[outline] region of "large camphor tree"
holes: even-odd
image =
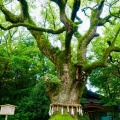
[[[63,119],[70,119],[81,120],[81,114],[82,116],[80,101],[87,79],[92,70],[101,67],[106,67],[109,58],[116,52],[120,52],[119,41],[120,25],[119,20],[120,14],[120,10],[119,6],[120,4],[119,0],[84,0],[33,0],[35,1],[29,0],[15,0],[11,1],[12,6],[13,8],[6,6],[11,3],[6,0],[0,0],[0,16],[4,15],[4,20],[1,16],[0,21],[1,21],[0,26],[1,30],[9,30],[15,27],[19,27],[21,26],[26,28],[32,35],[36,41],[39,49],[44,55],[52,61],[56,68],[58,75],[58,79],[54,79],[50,76],[45,76],[45,81],[47,85],[47,91],[51,100],[51,102],[49,114],[52,115],[51,119],[58,119],[56,120]],[[86,27],[81,25],[84,24],[84,16],[87,18],[89,23],[85,25],[89,28],[86,30],[83,28]],[[104,33],[100,35],[97,31],[97,29],[102,26],[104,26]],[[102,46],[97,48],[99,48],[99,54],[96,55],[92,47]],[[53,44],[53,40],[56,40],[57,45]],[[33,17],[39,13],[39,17],[38,15],[37,18]],[[38,17],[43,18],[40,22]],[[16,8],[19,12],[14,12]],[[37,8],[41,8],[40,12]],[[15,5],[20,6],[15,8]],[[32,6],[34,9],[30,10]],[[46,9],[46,11],[42,10],[41,9]],[[39,6],[43,6],[42,8]],[[107,35],[103,34],[106,33]]]

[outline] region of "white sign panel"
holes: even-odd
[[[4,105],[1,105],[0,108],[0,115],[14,115],[15,108],[16,106],[8,104]]]

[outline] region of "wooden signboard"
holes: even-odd
[[[7,120],[8,115],[14,115],[15,109],[16,106],[8,104],[4,104],[6,105],[0,105],[0,115],[6,115],[5,120]]]
[[[0,105],[0,115],[14,115],[15,108],[16,106],[8,104],[4,105]]]

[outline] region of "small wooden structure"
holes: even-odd
[[[85,94],[84,93],[83,98],[85,98],[85,101],[83,101],[82,106],[83,106],[84,114],[85,115],[89,116],[89,119],[92,120],[120,120],[119,117],[120,119],[119,115],[120,117],[120,106],[116,106],[118,105],[114,106],[114,105],[109,106],[105,106],[103,105],[107,103],[107,100],[106,103],[101,103],[100,100],[101,100],[100,95],[88,90],[87,90]]]
[[[6,115],[5,120],[7,120],[8,115],[14,115],[15,109],[16,106],[10,104],[6,104],[4,105],[0,105],[0,115]]]

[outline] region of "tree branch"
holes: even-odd
[[[88,9],[92,10],[94,9],[90,7],[86,7],[82,9],[82,12],[84,12],[85,16],[89,17],[86,13],[87,8]]]
[[[1,25],[0,24],[0,28],[2,28],[4,30],[8,30],[13,28],[16,27],[22,26],[27,28],[33,36],[37,42],[37,45],[41,52],[45,55],[54,63],[56,63],[57,60],[59,56],[59,54],[61,51],[60,52],[59,48],[53,46],[50,42],[45,36],[43,33],[43,32],[47,32],[53,34],[59,34],[65,31],[65,27],[61,28],[58,30],[54,30],[41,28],[37,27],[37,26],[33,20],[32,20],[30,16],[28,16],[24,19],[21,20],[21,16],[17,16],[15,15],[5,8],[1,1],[3,0],[0,0],[1,9],[0,7],[0,9],[3,13],[7,19],[6,20],[12,23],[13,23],[13,24],[7,27],[5,27]]]
[[[20,2],[21,8],[21,14],[23,18],[23,20],[27,19],[29,16],[28,9],[28,5],[26,1],[27,0],[17,0]]]
[[[103,55],[102,59],[96,61],[91,64],[88,65],[83,68],[86,72],[87,71],[91,72],[93,68],[94,69],[98,67],[106,67],[107,65],[108,57],[109,57],[111,52],[120,52],[120,48],[115,46],[114,45],[117,38],[120,32],[120,27],[116,33],[115,37],[114,37],[112,42],[106,50]]]
[[[21,7],[21,11],[20,15],[15,15],[5,8],[5,5],[4,7],[2,0],[0,3],[0,9],[3,13],[5,16],[6,21],[8,21],[12,23],[16,23],[21,22],[23,23],[25,19],[31,18],[30,17],[28,11],[28,6],[26,0],[18,0],[20,3]]]
[[[83,22],[77,15],[76,18],[76,19],[79,21],[74,23],[78,24],[82,24]]]
[[[61,7],[65,5],[66,5],[67,1],[68,0],[50,0],[56,3],[59,7]]]
[[[110,47],[108,48],[107,48],[102,58],[102,59],[96,61],[92,63],[85,66],[83,66],[83,70],[89,72],[89,73],[94,69],[100,67],[106,67],[107,65],[107,61],[109,56],[111,52],[120,52],[120,48],[118,47]]]
[[[78,0],[74,0],[73,8],[72,11],[71,20],[74,21],[76,17],[77,13],[77,11],[78,11],[80,7],[80,2],[82,1]]]
[[[70,45],[72,37],[74,32],[77,28],[77,25],[67,18],[65,11],[67,0],[50,0],[56,3],[59,7],[60,11],[60,20],[65,26],[66,30],[65,43],[65,47],[66,61],[69,60],[71,59],[69,58],[71,53],[71,50]],[[73,10],[76,15],[77,10],[76,12],[75,9]],[[77,2],[76,0],[75,4]]]
[[[106,0],[101,0],[100,5],[99,3],[98,8],[92,10],[92,13],[90,21],[91,21],[91,25],[87,33],[87,38],[85,42],[86,44],[87,42],[86,47],[92,39],[97,36],[99,35],[97,33],[96,35],[96,30],[98,25],[100,16],[103,10],[104,2]],[[86,35],[85,36],[86,38]]]
[[[61,52],[59,48],[60,47],[54,47],[50,42],[45,36],[43,32],[36,31],[34,30],[30,30],[30,32],[33,36],[35,39],[37,43],[37,45],[40,51],[54,63],[55,65],[59,63],[56,62],[59,60],[57,60],[60,56]],[[62,59],[61,57],[60,59]]]
[[[0,5],[0,9],[3,13],[5,16],[6,21],[8,21],[12,23],[16,23],[21,22],[21,17],[17,15],[15,15],[5,8],[4,5]]]
[[[113,16],[109,15],[107,16],[106,17],[102,19],[100,17],[98,24],[98,26],[103,26],[106,22],[110,22],[110,18]]]
[[[115,4],[118,4],[116,3],[120,1],[118,0],[114,1],[112,1],[114,2],[110,4],[109,7],[109,11],[110,15],[115,17],[120,18],[120,9],[117,14],[117,11],[116,13],[112,13],[111,11],[111,7]]]
[[[96,31],[97,29],[100,16],[103,10],[104,2],[106,0],[101,0],[101,1],[98,5],[96,9],[96,7],[91,9],[92,11],[90,21],[91,22],[89,30],[87,31],[85,35],[81,38],[79,39],[81,39],[79,43],[78,44],[77,53],[78,59],[78,63],[79,65],[84,64],[87,62],[86,55],[87,47],[89,43],[90,43],[93,38],[99,36],[98,32],[97,34]]]
[[[14,24],[7,27],[3,27],[0,23],[0,28],[4,30],[9,30],[15,27],[17,27],[21,26],[25,27],[29,30],[33,30],[37,31],[50,33],[53,34],[59,34],[64,32],[65,31],[65,27],[63,27],[57,30],[48,29],[37,27],[27,23],[17,23],[19,24]]]

